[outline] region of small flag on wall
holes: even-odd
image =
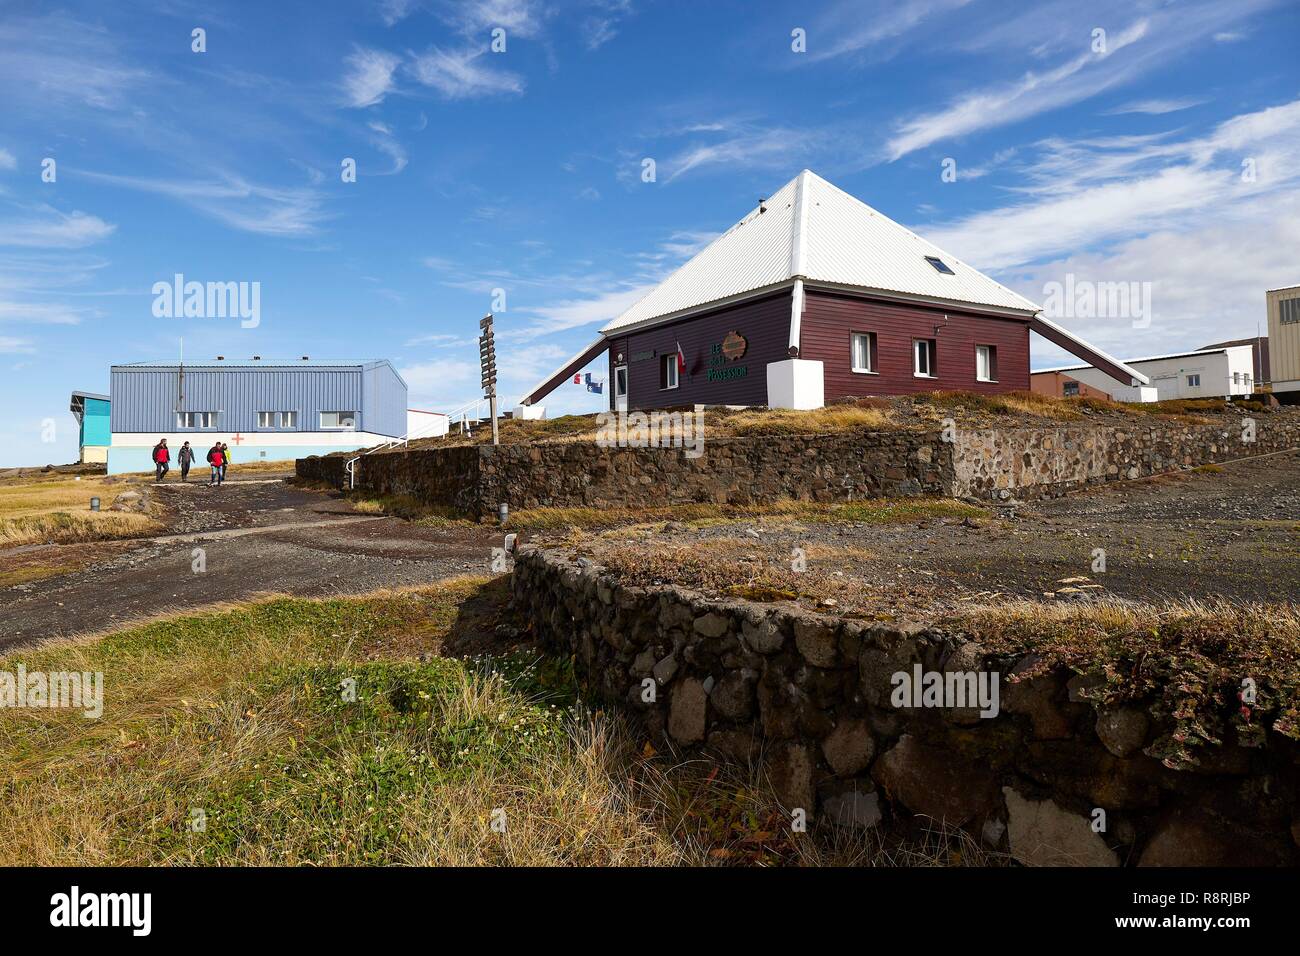
[[[677,365],[679,374],[684,373],[686,369],[686,363],[684,353],[679,341],[676,343],[677,347]]]

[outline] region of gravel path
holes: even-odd
[[[1110,596],[1139,600],[1214,599],[1279,602],[1300,601],[1300,452],[1222,466],[1221,470],[1100,486],[1068,497],[996,508],[988,518],[971,521],[933,519],[904,524],[832,524],[771,518],[650,532],[610,531],[589,542],[586,550],[595,561],[617,551],[628,563],[648,566],[648,578],[659,578],[666,562],[646,561],[655,552],[699,557],[717,566],[719,576],[739,584],[763,578],[768,569],[789,572],[793,548],[805,551],[808,573],[792,587],[836,601],[824,609],[935,617],[956,606],[1015,598],[1058,601]],[[1097,570],[1098,548],[1106,553],[1104,570]]]
[[[391,518],[356,514],[344,499],[260,478],[228,483],[219,489],[169,482],[152,488],[156,500],[167,506],[172,535],[105,546],[51,545],[23,549],[23,558],[57,564],[73,551],[95,548],[105,553],[80,571],[0,590],[0,649],[52,638],[105,630],[156,614],[249,598],[262,592],[312,596],[354,593],[425,583],[465,573],[489,573],[491,548],[502,540],[488,528],[430,528]],[[5,567],[5,552],[0,552],[0,571]],[[202,571],[195,570],[200,548]]]

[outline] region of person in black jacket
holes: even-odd
[[[194,458],[194,452],[189,442],[185,441],[178,453],[177,458],[181,471],[181,481],[187,481],[187,476]]]

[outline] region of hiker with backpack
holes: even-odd
[[[230,463],[230,455],[227,443],[222,442],[221,445],[222,458],[221,473],[221,479],[224,481],[226,470]]]
[[[207,461],[211,468],[209,485],[221,485],[224,475],[224,457],[221,443],[217,441],[207,453]]]
[[[160,439],[159,443],[155,445],[152,451],[152,459],[155,465],[156,482],[161,482],[169,469],[170,455],[166,439]]]
[[[178,451],[177,460],[181,470],[181,480],[186,483],[188,473],[195,457],[193,449],[188,441],[185,441],[182,446]]]

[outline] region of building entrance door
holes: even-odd
[[[615,367],[614,374],[614,399],[616,412],[627,412],[628,387],[628,370],[627,365]]]

